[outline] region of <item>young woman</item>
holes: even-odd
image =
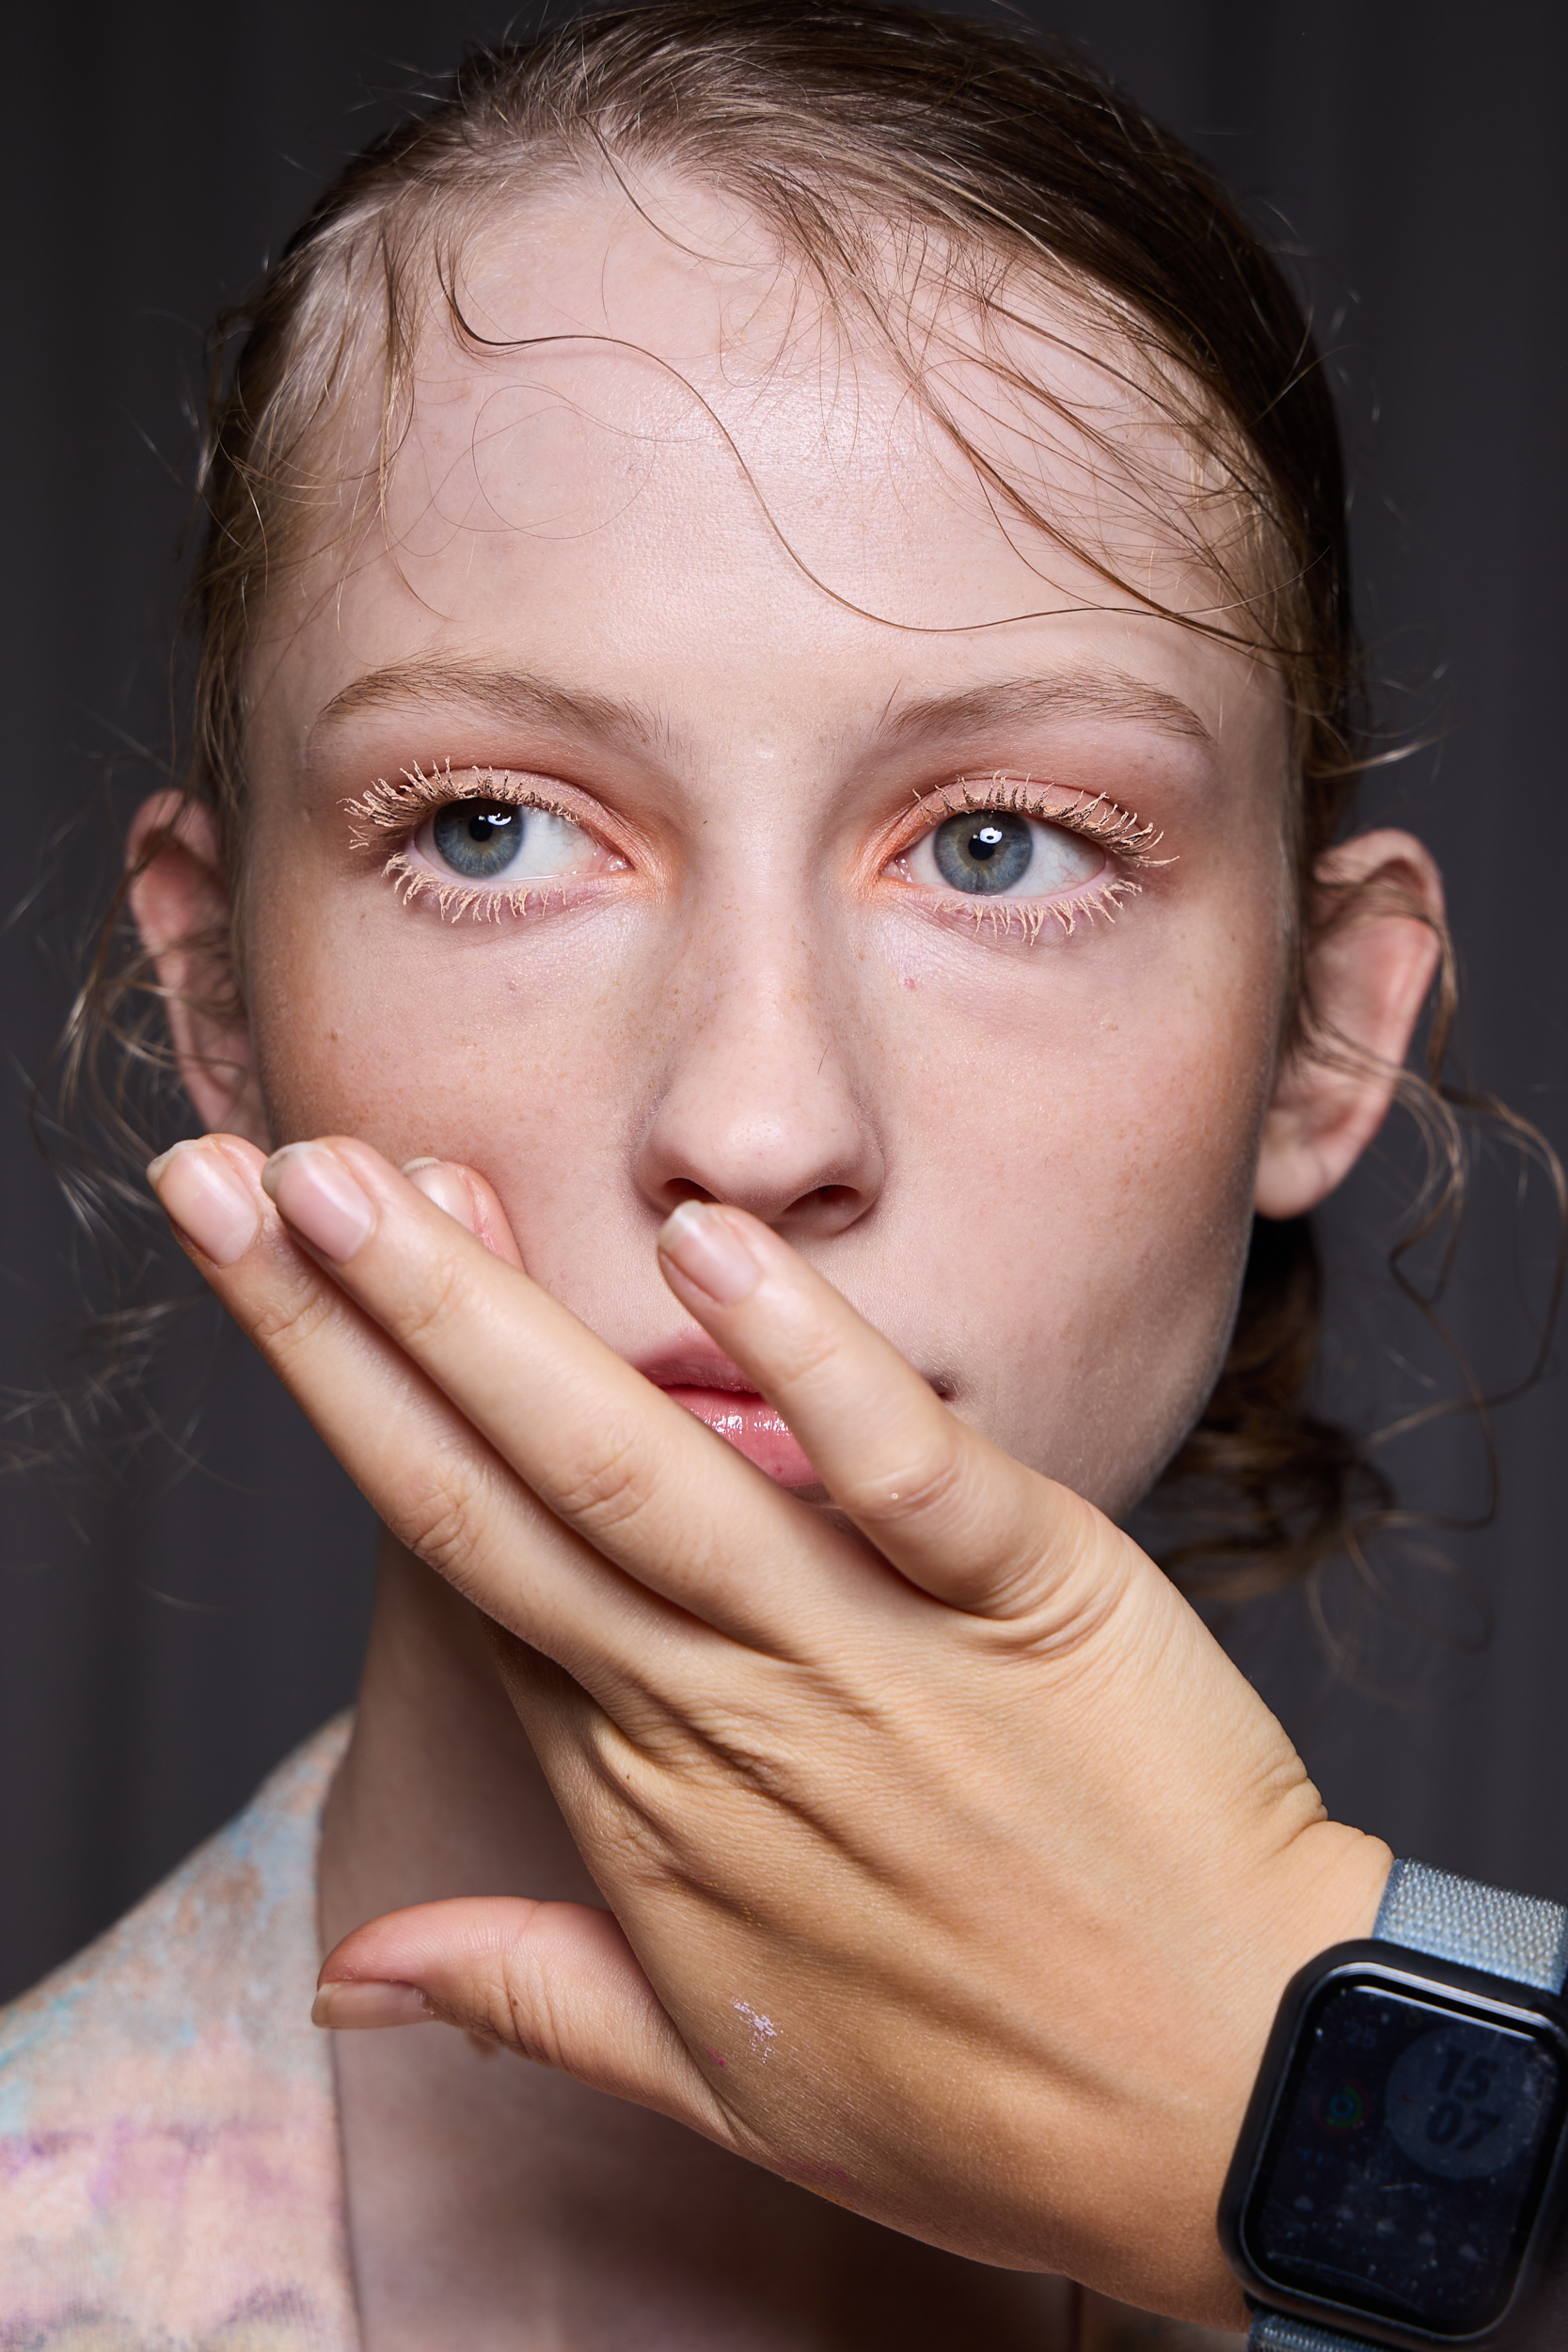
[[[1388,1853],[1324,1813],[1280,1729],[1118,1521],[1172,1462],[1239,1480],[1279,1546],[1308,1453],[1299,1347],[1310,1288],[1307,1218],[1378,1130],[1440,961],[1440,882],[1415,838],[1343,833],[1358,750],[1332,408],[1289,291],[1197,165],[1098,83],[1006,36],[889,7],[668,0],[474,60],[443,103],[349,167],[265,282],[211,444],[197,772],[139,813],[128,897],[199,1136],[154,1161],[151,1181],[197,1263],[372,1498],[388,1532],[362,1699],[166,1888],[8,2017],[0,2311],[17,2342],[293,2347],[1192,2345],[1244,2321],[1213,2233],[1215,2197],[1281,1986],[1310,1955],[1372,1926]],[[1332,1459],[1302,1555],[1341,1526],[1354,1463]]]

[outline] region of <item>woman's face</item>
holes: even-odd
[[[783,1231],[974,1424],[1114,1512],[1133,1501],[1200,1409],[1223,1353],[1240,1276],[1283,993],[1285,714],[1266,667],[1142,612],[989,497],[870,340],[839,335],[731,209],[675,184],[653,228],[616,193],[581,185],[496,226],[469,262],[468,322],[515,347],[475,355],[432,326],[382,518],[346,519],[268,620],[251,669],[253,820],[243,908],[252,1032],[273,1140],[352,1131],[399,1161],[430,1153],[473,1165],[499,1192],[531,1274],[625,1357],[667,1387],[724,1386],[725,1367],[659,1279],[652,1236],[682,1197],[738,1201]],[[1196,609],[1215,599],[1156,515],[1061,422],[1002,406],[982,370],[951,363],[941,386],[976,443],[1124,574]],[[1177,480],[1182,460],[1094,369],[1040,341],[1029,363]]]

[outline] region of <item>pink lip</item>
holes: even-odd
[[[778,1483],[791,1487],[818,1486],[818,1474],[778,1413],[749,1385],[739,1368],[710,1342],[695,1337],[686,1345],[663,1351],[636,1366],[639,1371],[735,1447]]]
[[[660,1383],[672,1399],[686,1407],[781,1485],[793,1487],[818,1485],[818,1474],[778,1413],[754,1391],[699,1386],[683,1383]]]

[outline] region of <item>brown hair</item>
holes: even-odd
[[[443,299],[451,331],[480,342],[462,314],[463,241],[487,207],[557,171],[672,167],[740,198],[834,305],[879,331],[930,412],[977,467],[989,494],[1063,546],[1061,528],[967,443],[895,325],[887,250],[933,256],[1015,389],[1044,401],[1014,358],[1022,321],[1009,288],[1032,275],[1112,335],[1117,364],[1163,410],[1195,458],[1189,527],[1221,595],[1210,612],[1167,617],[1262,648],[1283,680],[1295,735],[1286,844],[1295,882],[1294,973],[1281,1048],[1323,1049],[1302,985],[1304,946],[1313,927],[1354,914],[1313,897],[1313,867],[1342,829],[1369,750],[1350,604],[1341,455],[1333,402],[1301,308],[1284,277],[1202,165],[1103,80],[1043,42],[873,0],[660,0],[578,19],[528,43],[476,52],[436,103],[371,145],[324,195],[243,313],[223,322],[200,494],[207,520],[191,601],[198,646],[190,789],[214,803],[230,859],[243,856],[245,803],[244,670],[259,604],[341,482],[322,469],[368,389],[380,397],[378,490],[404,422],[421,306]],[[1321,1286],[1309,1224],[1257,1225],[1233,1345],[1211,1404],[1167,1475],[1202,1503],[1204,1533],[1176,1556],[1183,1574],[1252,1589],[1311,1571],[1390,1505],[1386,1488],[1352,1438],[1310,1409]],[[123,946],[123,924],[105,936],[77,1013],[66,1075],[131,1151],[142,1149],[135,1080],[166,1068],[149,973]],[[1447,940],[1426,1080],[1403,1079],[1404,1097],[1424,1114],[1439,1173],[1421,1230],[1459,1210],[1462,1141],[1440,1079],[1454,991]],[[1152,602],[1078,545],[1117,596]]]

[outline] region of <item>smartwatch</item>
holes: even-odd
[[[1255,2314],[1248,2352],[1355,2352],[1369,2344],[1426,2349],[1521,2343],[1517,2328],[1568,2198],[1568,2006],[1561,1997],[1568,1966],[1568,1910],[1544,1899],[1501,1892],[1407,1860],[1394,1863],[1370,1939],[1332,1947],[1287,1986],[1227,2182],[1219,2216],[1222,2244]]]

